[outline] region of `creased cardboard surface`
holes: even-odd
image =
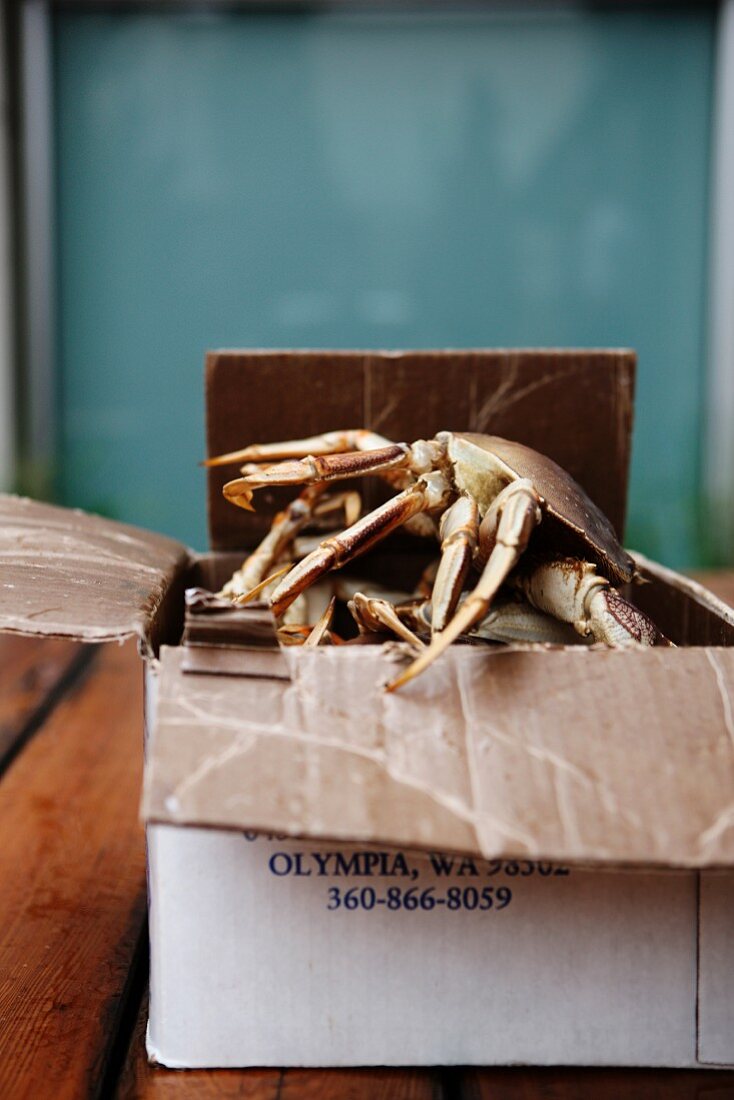
[[[407,847],[463,851],[488,858],[522,856],[589,863],[697,866],[734,864],[734,649],[653,649],[635,652],[577,649],[548,652],[455,647],[426,676],[391,696],[380,688],[396,672],[396,647],[288,649],[292,683],[182,674],[180,651],[164,649],[158,719],[147,770],[143,809],[146,819],[162,822],[258,829]]]
[[[22,633],[73,637],[90,642],[117,640],[133,635],[147,639],[151,624],[167,590],[188,559],[188,550],[172,539],[90,514],[54,506],[11,495],[0,495],[0,629]]]

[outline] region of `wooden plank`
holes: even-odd
[[[580,1069],[554,1067],[546,1069],[519,1068],[466,1071],[460,1078],[460,1087],[450,1094],[465,1100],[537,1100],[542,1097],[552,1100],[609,1100],[689,1100],[699,1097],[706,1100],[723,1100],[734,1096],[734,1073],[717,1070],[694,1070],[686,1071],[664,1070]]]
[[[397,1069],[380,1068],[376,1069],[332,1070],[291,1070],[284,1072],[278,1100],[439,1100],[443,1093],[438,1072],[418,1069]]]
[[[0,771],[17,747],[58,698],[60,693],[91,655],[91,651],[66,640],[0,635],[0,667],[2,671],[0,699]]]
[[[145,1031],[147,1019],[147,995],[143,1000],[116,1095],[116,1100],[233,1100],[359,1100],[438,1100],[442,1096],[438,1072],[409,1069],[300,1070],[255,1069],[241,1070],[189,1070],[181,1072],[150,1065],[145,1056]]]
[[[0,781],[0,1035],[0,1094],[3,1098],[52,1096],[57,1100],[96,1095],[113,1044],[133,960],[144,924],[146,905],[143,831],[137,817],[141,778],[142,670],[133,644],[104,647],[88,676],[66,696]]]

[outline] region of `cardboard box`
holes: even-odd
[[[404,658],[398,645],[278,650],[261,616],[258,646],[195,649],[180,645],[184,589],[193,584],[216,588],[265,530],[282,497],[265,495],[254,518],[223,504],[220,489],[228,471],[212,470],[209,479],[212,555],[196,556],[172,540],[93,517],[9,497],[0,499],[0,543],[5,565],[0,592],[0,627],[101,641],[137,634],[146,663],[147,757],[143,806],[149,837],[151,960],[150,1056],[170,1066],[549,1063],[688,1066],[734,1064],[734,716],[734,613],[698,585],[639,558],[647,583],[632,594],[680,648],[636,652],[540,647],[454,647],[429,672],[393,696],[380,689]],[[564,464],[622,530],[629,456],[634,358],[630,352],[476,352],[441,353],[219,352],[207,358],[208,452],[230,451],[247,441],[305,436],[334,427],[368,426],[392,438],[412,440],[446,428],[488,431],[526,442]],[[413,539],[395,536],[357,567],[407,582],[425,560]],[[365,484],[368,503],[385,489]]]

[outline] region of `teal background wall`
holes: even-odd
[[[674,565],[694,564],[706,555],[698,527],[705,307],[705,273],[714,22],[709,9],[691,14],[604,13],[428,15],[56,14],[54,26],[58,259],[59,499],[171,533],[199,549],[205,546],[203,477],[195,465],[204,450],[202,364],[206,348],[226,346],[418,347],[623,345],[637,348],[640,360],[628,543]]]

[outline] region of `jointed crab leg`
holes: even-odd
[[[401,621],[395,608],[388,600],[373,597],[369,597],[357,591],[347,605],[361,632],[380,632],[387,629],[412,646],[416,651],[420,652],[425,648],[424,644],[410,628]]]
[[[476,502],[468,496],[460,496],[442,516],[440,528],[442,554],[435,581],[432,597],[432,632],[437,633],[444,629],[456,607],[471,563],[478,536],[479,514]]]
[[[289,570],[290,566],[287,564],[274,573],[264,578],[248,591],[236,594],[228,593],[233,603],[239,606],[243,606],[252,602],[265,594],[269,588],[273,588],[278,580]]]
[[[332,596],[326,608],[304,642],[305,647],[317,647],[327,634],[332,621],[336,604],[336,596]]]
[[[271,572],[282,553],[294,537],[312,518],[315,506],[326,487],[318,483],[306,487],[301,494],[276,516],[270,529],[265,537],[224,586],[220,594],[226,596],[241,595],[247,593]]]
[[[389,446],[391,441],[376,433],[363,429],[346,429],[297,440],[263,444],[255,444],[241,450],[212,457],[202,462],[205,467],[213,467],[242,462],[261,462],[353,451],[368,451]]]
[[[325,573],[344,564],[369,549],[393,530],[416,514],[445,507],[448,496],[448,486],[445,478],[439,472],[421,476],[412,486],[373,511],[339,534],[325,539],[316,550],[294,566],[272,595],[271,606],[275,615],[280,616],[303,590]]]
[[[313,510],[313,519],[322,520],[343,509],[344,521],[348,527],[356,522],[360,515],[362,504],[360,494],[356,491],[346,491],[337,493],[329,493],[320,499]]]
[[[388,685],[388,690],[395,690],[423,671],[463,633],[468,632],[474,624],[486,615],[495,595],[523,552],[534,528],[540,522],[541,514],[539,498],[531,483],[525,478],[511,483],[496,497],[487,513],[491,525],[497,516],[495,544],[477,585],[442,632],[436,634],[427,650],[398,677]]]
[[[275,517],[270,530],[221,590],[220,595],[232,597],[247,594],[267,576],[294,544],[295,536],[313,520],[330,516],[333,512],[342,511],[348,525],[354,523],[360,515],[361,499],[357,492],[326,494],[324,483],[317,483],[308,487]]]
[[[594,564],[573,559],[562,559],[540,565],[527,575],[518,577],[516,583],[535,607],[573,625],[577,633],[613,647],[633,647],[639,645],[670,645],[649,617],[631,604],[602,577],[598,576]]]

